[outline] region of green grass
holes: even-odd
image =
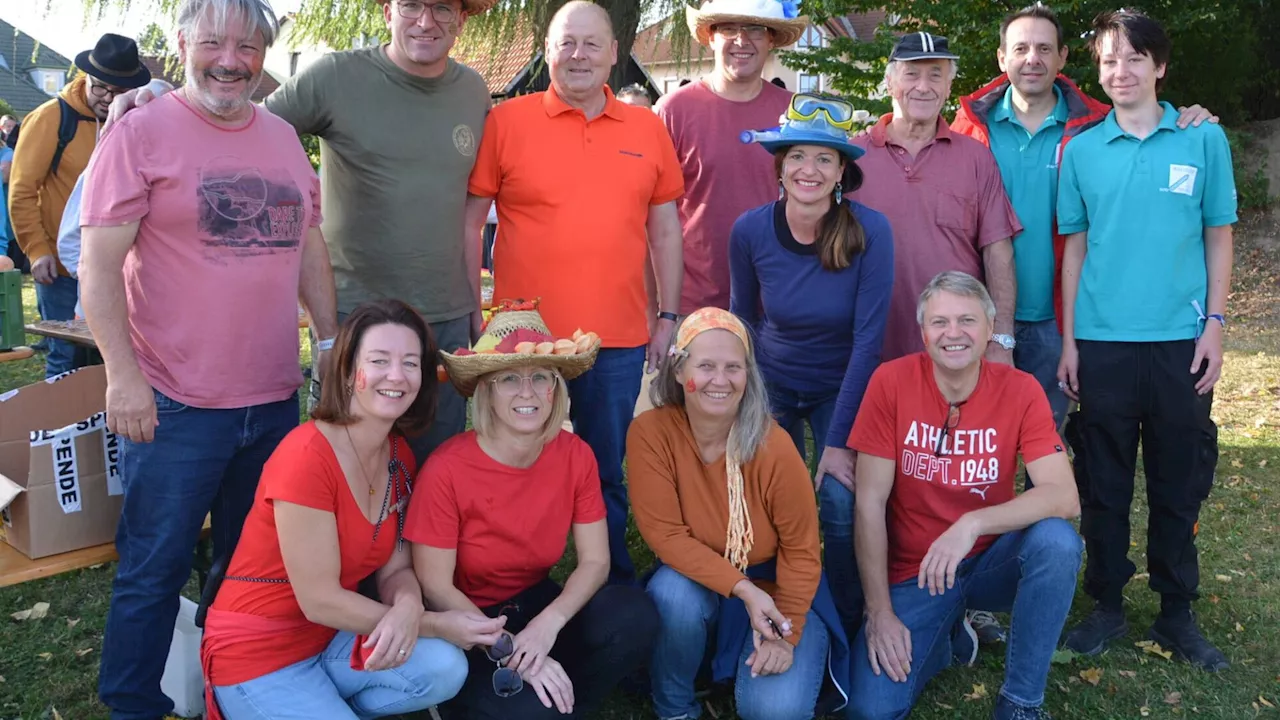
[[[1206,634],[1226,652],[1233,666],[1221,675],[1205,674],[1135,648],[1159,607],[1141,574],[1127,589],[1132,634],[1099,658],[1076,658],[1053,666],[1046,705],[1059,719],[1198,718],[1221,720],[1280,716],[1280,667],[1280,568],[1280,494],[1274,481],[1280,462],[1280,286],[1275,282],[1280,263],[1275,230],[1255,223],[1240,229],[1263,237],[1259,242],[1240,242],[1226,367],[1215,398],[1215,418],[1219,424],[1221,453],[1216,486],[1203,509],[1199,542],[1203,599],[1196,605]],[[109,565],[0,590],[0,720],[51,718],[55,707],[62,718],[106,718],[106,713],[95,697],[98,656],[114,567]],[[929,685],[912,717],[921,720],[978,720],[988,718],[1003,677],[1003,648],[983,649],[976,668],[947,670]],[[654,717],[646,701],[619,693],[595,716],[603,720]],[[39,360],[0,364],[0,392],[41,378]],[[1146,505],[1141,477],[1135,500],[1132,559],[1145,570]],[[707,718],[733,718],[731,695],[720,690],[709,695]],[[52,604],[47,619],[13,623],[6,616],[40,601]],[[647,566],[653,559],[633,530],[631,545],[638,565]],[[1072,621],[1089,610],[1089,600],[1080,592],[1076,597]],[[563,577],[568,560],[556,572]]]

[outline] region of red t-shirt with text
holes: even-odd
[[[418,479],[406,518],[404,535],[407,540],[432,547],[457,550],[454,586],[480,608],[497,605],[546,578],[552,568],[563,556],[571,526],[604,520],[605,512],[596,460],[589,446],[575,434],[563,431],[547,444],[536,461],[528,468],[507,467],[488,456],[480,446],[472,430],[448,440],[430,455]]]
[[[849,439],[849,446],[858,452],[895,461],[895,479],[887,507],[888,559],[889,580],[892,585],[917,576],[920,564],[932,543],[965,513],[998,505],[1014,499],[1018,455],[1026,464],[1063,449],[1044,390],[1031,375],[1004,364],[983,362],[978,384],[942,438],[951,408],[937,387],[931,358],[923,351],[882,364],[873,375]],[[983,552],[997,537],[990,535],[979,538],[969,556]]]

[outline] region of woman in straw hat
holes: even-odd
[[[224,577],[216,570],[204,595],[214,598],[203,626],[202,657],[209,719],[249,720],[290,717],[357,719],[416,712],[454,697],[467,677],[467,663],[457,644],[498,635],[502,623],[463,622],[448,613],[425,612],[409,549],[400,535],[415,463],[404,436],[423,431],[431,422],[436,400],[436,375],[422,370],[433,366],[436,349],[425,322],[411,307],[397,300],[382,300],[357,307],[341,327],[329,360],[328,376],[345,380],[326,384],[312,419],[287,435],[264,466],[255,499]],[[357,584],[370,575],[376,580],[376,600],[359,593]]]
[[[863,175],[856,162],[865,151],[848,141],[859,115],[848,101],[831,96],[803,93],[794,96],[778,129],[750,134],[772,158],[781,198],[743,214],[735,223],[730,238],[731,309],[753,330],[774,417],[804,455],[806,422],[815,438],[814,479],[820,502],[819,516],[824,540],[824,563],[847,636],[853,639],[862,620],[862,594],[854,554],[853,519],[854,454],[847,441],[871,375],[879,364],[894,275],[893,236],[886,216],[847,198],[862,185]]]
[[[507,311],[496,314],[475,346],[481,353],[441,353],[448,377],[460,394],[470,398],[474,430],[452,438],[429,456],[408,514],[406,535],[414,544],[414,565],[429,605],[468,617],[504,617],[505,631],[496,642],[468,646],[471,674],[457,699],[441,709],[446,718],[506,720],[586,715],[649,656],[659,620],[653,606],[639,587],[604,586],[610,565],[605,509],[595,457],[586,442],[562,429],[570,403],[565,383],[590,369],[600,345],[594,334],[555,342],[536,311]],[[550,578],[551,568],[563,558],[568,534],[573,533],[577,564],[562,588]]]
[[[713,680],[736,682],[737,713],[744,718],[812,718],[819,707],[833,711],[847,703],[848,645],[822,574],[814,493],[807,470],[788,436],[770,417],[766,393],[747,329],[736,316],[717,308],[703,308],[688,316],[678,330],[671,354],[650,390],[655,408],[634,420],[628,438],[629,485],[638,529],[662,563],[646,585],[663,621],[650,667],[655,712],[662,718],[694,718],[700,713],[693,686],[710,639],[714,639]]]

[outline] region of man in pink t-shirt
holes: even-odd
[[[730,289],[728,253],[730,230],[740,214],[778,198],[779,179],[771,156],[750,150],[739,138],[744,131],[777,127],[790,102],[791,93],[762,79],[763,67],[773,49],[795,44],[809,22],[803,17],[787,17],[788,6],[774,0],[713,0],[685,13],[691,32],[702,45],[712,48],[715,66],[710,74],[662,97],[655,108],[672,137],[683,172],[686,192],[677,202],[684,238],[684,273],[679,314],[685,315],[707,305],[728,309]]]
[[[83,253],[80,269],[83,311],[106,364],[108,426],[120,436],[124,502],[115,544],[120,557],[104,639],[98,692],[114,717],[163,717],[174,707],[160,689],[182,588],[190,575],[193,547],[206,515],[212,511],[214,557],[229,557],[254,496],[262,466],[283,437],[298,423],[299,360],[297,306],[300,297],[321,337],[332,338],[337,331],[334,281],[320,228],[319,182],[291,125],[249,102],[261,79],[264,53],[279,29],[266,2],[234,0],[187,0],[180,12],[179,50],[189,81],[185,87],[126,115],[104,135],[88,168],[81,209]]]

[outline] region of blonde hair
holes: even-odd
[[[472,399],[471,415],[473,429],[479,437],[492,438],[495,432],[497,420],[493,407],[492,377],[498,374],[521,369],[513,367],[487,374],[479,378]],[[522,366],[551,372],[556,379],[556,383],[549,416],[544,426],[541,440],[545,445],[557,436],[568,416],[569,406],[569,398],[566,379],[555,369],[536,365]]]

